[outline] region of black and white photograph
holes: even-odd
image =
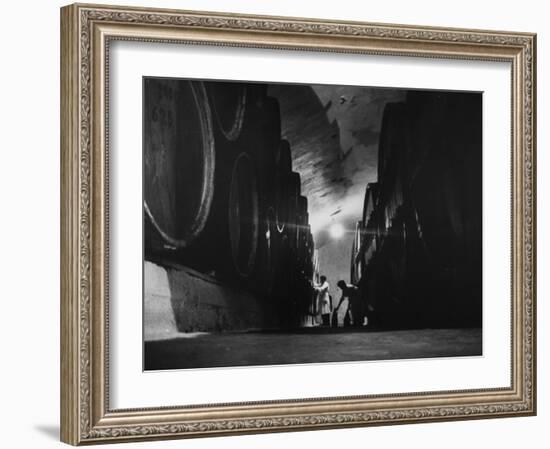
[[[471,356],[482,356],[482,93],[333,85],[284,84],[144,77],[143,86],[144,369],[153,370]]]
[[[28,47],[16,49],[18,65],[7,90],[8,116],[6,211],[17,211],[8,236],[7,319],[5,360],[17,362],[14,379],[7,369],[9,442],[42,441],[41,446],[148,442],[155,447],[162,445],[330,447],[358,442],[387,446],[462,447],[482,442],[514,449],[525,444],[525,435],[543,434],[545,389],[539,389],[545,362],[537,348],[548,340],[539,293],[544,289],[544,215],[537,206],[544,202],[546,152],[537,152],[544,115],[540,93],[544,53],[543,10],[533,4],[490,5],[473,2],[451,11],[434,2],[360,3],[314,4],[290,1],[220,4],[202,0],[196,4],[40,5]],[[21,389],[12,388],[24,372],[39,373]],[[57,138],[60,152],[49,153],[44,144]],[[20,120],[31,109],[40,120]],[[55,288],[55,305],[45,297]],[[23,169],[8,160],[20,157]]]

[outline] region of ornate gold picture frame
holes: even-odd
[[[535,151],[536,147],[535,111],[536,101],[536,35],[527,33],[441,28],[291,18],[76,4],[61,8],[61,440],[74,445],[113,442],[380,425],[534,415],[536,411],[536,171]],[[511,66],[511,111],[509,137],[511,153],[502,152],[511,162],[511,298],[510,387],[387,394],[369,394],[347,397],[323,397],[196,405],[134,409],[113,409],[110,404],[109,367],[109,93],[108,86],[110,45],[116,40],[164,43],[201,44],[223,47],[259,48],[272,51],[323,52],[459,60],[508,62]]]

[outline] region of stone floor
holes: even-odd
[[[150,370],[284,364],[404,359],[417,358],[470,356],[482,356],[482,329],[435,329],[378,331],[363,329],[352,330],[347,328],[306,328],[291,332],[261,331],[183,334],[179,337],[166,340],[146,342],[144,350],[144,368]]]

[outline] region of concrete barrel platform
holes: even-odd
[[[257,297],[251,293],[234,286],[225,285],[213,277],[182,266],[169,266],[165,267],[146,261],[144,265],[144,340],[149,341],[173,338],[183,333],[200,332],[242,330],[273,327],[275,320],[266,299]]]

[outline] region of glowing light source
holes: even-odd
[[[339,223],[336,223],[332,224],[329,230],[330,236],[335,239],[337,239],[341,238],[344,234],[344,227]]]

